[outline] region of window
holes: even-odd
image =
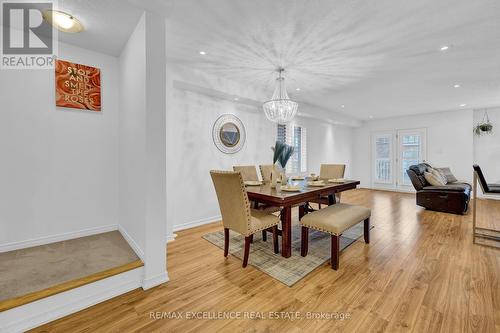
[[[374,182],[388,184],[392,183],[392,134],[378,134],[374,136],[373,140],[374,170]]]
[[[277,124],[277,141],[283,142],[293,146],[295,151],[287,164],[286,169],[287,173],[299,173],[307,171],[307,149],[306,128],[289,124],[290,125],[285,125]]]

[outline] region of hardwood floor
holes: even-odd
[[[37,332],[132,332],[137,331],[190,332],[202,332],[331,331],[360,332],[374,331],[449,332],[500,332],[500,250],[472,244],[471,215],[462,216],[426,211],[416,206],[414,195],[381,191],[355,190],[343,194],[342,202],[362,204],[373,209],[370,245],[365,245],[362,238],[341,253],[341,264],[338,271],[332,270],[327,262],[291,288],[278,282],[251,266],[242,269],[240,260],[230,255],[225,261],[223,251],[201,238],[203,234],[223,228],[217,223],[180,232],[177,239],[168,245],[168,269],[170,281],[162,286],[146,291],[136,290],[36,329]],[[211,312],[234,311],[264,312],[266,319],[214,320],[197,320],[185,318],[188,311],[207,311]],[[304,316],[307,312],[346,313],[351,316],[344,320],[310,320],[269,319],[269,312],[297,312]],[[481,200],[479,204],[480,219],[500,230],[500,201]],[[179,312],[183,319],[153,319],[151,312]]]

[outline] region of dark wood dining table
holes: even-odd
[[[282,207],[281,214],[281,219],[282,227],[281,231],[282,241],[282,256],[286,258],[291,257],[292,243],[292,227],[291,208],[299,206],[299,217],[301,217],[307,212],[305,205],[307,202],[311,202],[324,197],[328,197],[328,205],[335,204],[335,193],[341,192],[354,189],[360,184],[360,181],[354,180],[344,180],[343,182],[333,183],[328,182],[328,180],[324,180],[324,186],[320,187],[308,185],[309,179],[307,178],[303,180],[290,180],[289,185],[300,187],[300,191],[294,192],[283,191],[279,188],[271,188],[270,182],[265,182],[259,186],[247,186],[246,188],[249,200],[271,206],[275,206]]]

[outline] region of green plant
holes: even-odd
[[[274,151],[273,162],[273,164],[279,163],[282,168],[285,168],[288,161],[293,154],[294,150],[294,147],[286,144],[282,142],[276,141],[275,146],[274,148],[270,148]]]
[[[487,112],[485,112],[483,119],[483,121],[477,124],[473,129],[474,134],[478,135],[476,136],[480,136],[483,134],[491,134],[493,129],[493,125],[490,121]]]

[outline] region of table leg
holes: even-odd
[[[283,208],[281,215],[282,221],[282,256],[288,259],[291,255],[291,248],[292,246],[291,241],[292,237],[291,232],[291,208],[292,207],[288,206]]]
[[[330,206],[335,204],[336,203],[336,199],[335,194],[332,194],[328,195],[328,205]]]

